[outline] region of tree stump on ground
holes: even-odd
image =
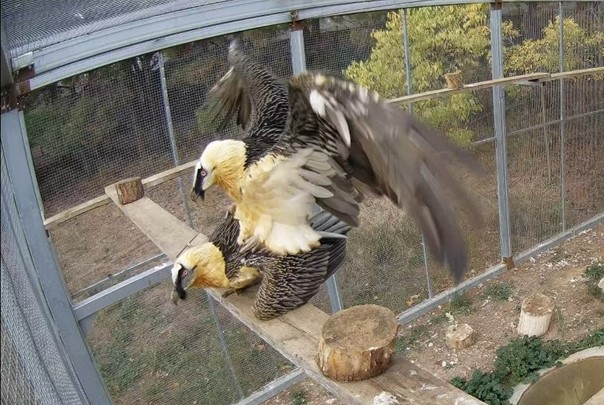
[[[517,329],[517,332],[521,335],[540,336],[546,333],[549,327],[550,322],[554,307],[554,304],[552,299],[540,293],[536,293],[524,299],[522,303],[520,317]]]
[[[465,348],[471,346],[474,342],[474,333],[473,329],[470,325],[466,324],[459,325],[452,325],[447,328],[446,335],[446,343],[449,347],[457,350]]]
[[[119,202],[123,205],[136,201],[144,196],[144,190],[141,179],[140,177],[133,177],[121,181],[115,184],[118,198]]]
[[[396,316],[390,309],[371,304],[349,308],[332,315],[323,326],[318,349],[318,365],[325,376],[337,381],[360,381],[376,376],[387,370],[390,364],[391,358],[395,351],[396,339],[399,327]]]

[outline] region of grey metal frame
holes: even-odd
[[[292,62],[292,69],[294,74],[298,74],[304,72],[306,69],[306,60],[304,44],[304,37],[302,29],[294,29],[290,31],[290,47]],[[343,310],[343,305],[338,280],[338,275],[336,271],[327,281],[326,284],[331,307],[333,313]],[[315,205],[315,210],[322,211],[319,206]]]
[[[127,24],[120,27],[103,30],[14,58],[11,64],[18,69],[33,63],[38,75],[29,82],[34,89],[64,78],[120,60],[175,45],[237,31],[292,21],[290,12],[297,11],[300,20],[338,14],[411,7],[484,2],[477,0],[462,1],[420,0],[377,0],[372,2],[344,0],[306,0],[278,1],[241,0],[201,6]],[[168,279],[171,263],[164,263],[132,277],[72,306],[60,272],[52,246],[45,232],[41,215],[41,204],[22,114],[14,111],[2,116],[2,146],[8,151],[7,166],[16,179],[15,192],[17,204],[22,215],[28,242],[32,244],[36,267],[46,271],[36,274],[40,281],[40,291],[46,299],[77,376],[87,396],[101,403],[111,403],[110,399],[86,345],[83,335],[99,311],[133,294]],[[565,154],[564,148],[565,124],[570,120],[602,112],[602,109],[566,118],[564,107],[564,79],[560,79],[560,119],[546,122],[545,115],[540,125],[506,133],[504,87],[496,86],[492,89],[495,136],[474,143],[494,142],[496,151],[497,184],[501,256],[507,258],[512,256],[508,191],[506,140],[511,136],[560,123],[561,145],[560,195],[562,208],[562,232],[550,239],[514,256],[515,263],[519,264],[592,226],[604,223],[604,214],[600,214],[570,229],[566,229],[564,164]],[[482,274],[464,282],[454,288],[433,296],[428,271],[428,256],[422,239],[427,290],[429,299],[398,315],[399,323],[407,323],[451,299],[454,295],[496,276],[506,270],[506,264],[495,265]],[[503,66],[501,22],[502,18],[501,3],[495,3],[490,8],[492,79],[503,77]],[[298,369],[272,382],[237,404],[259,404],[304,378],[304,373]],[[290,43],[293,72],[300,73],[306,69],[303,30],[291,30]],[[158,52],[163,101],[174,162],[179,165],[161,52]],[[336,274],[326,282],[333,313],[343,308],[337,278]],[[412,94],[411,69],[405,9],[403,8],[403,37],[408,94]],[[564,70],[564,23],[560,27],[560,72]],[[192,225],[184,190],[180,183],[180,191],[184,200],[187,224]],[[224,340],[223,348],[233,376],[237,380]],[[216,322],[215,303],[208,295],[208,301]],[[560,21],[563,21],[563,1],[559,5]],[[16,132],[21,136],[4,136]],[[222,329],[217,322],[218,335]],[[238,386],[241,397],[244,391]]]
[[[38,75],[30,81],[32,90],[71,76],[78,74],[124,59],[201,39],[265,26],[291,22],[291,12],[297,12],[299,20],[346,14],[412,7],[476,3],[484,3],[479,0],[376,0],[369,2],[362,0],[291,0],[286,2],[278,0],[240,0],[208,4],[164,14],[150,18],[139,19],[116,27],[98,30],[82,36],[22,54],[13,55],[12,66],[17,70],[33,64]],[[518,0],[503,0],[503,2],[518,2]]]
[[[36,181],[26,155],[29,150],[22,112],[14,110],[1,115],[2,146],[5,151],[6,164],[13,184],[16,204],[23,224],[23,228],[37,272],[37,276],[42,293],[46,301],[60,337],[68,351],[69,360],[75,370],[76,376],[88,399],[97,404],[108,404],[112,403],[74,315],[63,278],[57,263],[55,253],[46,234],[36,195]]]
[[[500,241],[501,257],[506,258],[512,256],[512,252],[510,228],[510,220],[508,196],[508,185],[505,117],[505,96],[504,87],[500,85],[492,88],[493,96],[494,129],[496,141],[497,192],[498,197]],[[491,45],[492,62],[492,79],[503,78],[503,59],[502,18],[502,13],[501,4],[492,4],[490,11]]]

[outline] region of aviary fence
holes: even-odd
[[[424,248],[420,232],[401,212],[382,200],[367,200],[360,228],[350,232],[346,263],[311,302],[327,312],[363,303],[374,303],[394,309],[405,323],[447,300],[453,292],[471,287],[604,218],[604,6],[597,2],[506,2],[502,4],[476,4],[380,10],[348,14],[340,8],[335,16],[326,5],[320,17],[237,32],[251,55],[283,78],[304,70],[320,70],[365,84],[444,130],[475,153],[487,171],[479,180],[458,173],[482,205],[486,223],[478,230],[465,225],[471,258],[471,277],[453,290],[445,271],[436,267]],[[184,305],[174,308],[170,301],[169,264],[164,255],[112,205],[104,193],[104,186],[130,176],[146,177],[147,195],[199,232],[208,233],[221,215],[226,199],[216,191],[200,207],[185,198],[191,182],[190,166],[210,140],[243,135],[234,125],[219,133],[209,123],[208,113],[202,107],[209,89],[226,70],[227,37],[199,34],[197,40],[106,64],[88,65],[85,73],[61,77],[54,70],[30,80],[33,90],[23,101],[22,138],[12,139],[18,145],[8,153],[3,119],[3,161],[21,158],[31,166],[34,191],[57,259],[69,296],[67,309],[80,325],[110,397],[116,404],[196,402],[202,404],[259,403],[304,378],[302,373],[202,292]],[[6,348],[21,355],[8,376],[21,375],[31,360],[22,354],[28,350],[13,326],[15,318],[32,328],[33,322],[21,313],[2,311],[3,370]],[[18,277],[4,265],[13,250],[3,236],[17,232],[4,229],[5,202],[14,197],[3,186],[2,295]],[[45,404],[38,384],[13,385],[19,398],[35,397]],[[444,89],[443,74],[459,70],[466,84],[462,89]],[[2,176],[18,182],[27,174],[5,171],[4,162]],[[75,375],[92,364],[75,364]],[[233,24],[223,29],[224,33],[242,28]],[[85,386],[87,395],[101,388]],[[36,211],[24,205],[22,215]]]

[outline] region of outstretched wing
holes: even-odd
[[[454,202],[473,209],[474,215],[478,216],[480,211],[475,203],[451,174],[444,162],[453,159],[476,171],[481,167],[468,152],[449,141],[445,135],[425,125],[398,107],[387,102],[366,88],[319,74],[304,73],[291,79],[289,83],[290,119],[286,134],[277,147],[290,154],[309,147],[317,151],[321,151],[332,158],[337,168],[343,169],[378,195],[385,195],[398,205],[405,208],[421,229],[431,252],[441,265],[448,265],[456,280],[460,280],[467,267],[467,251],[453,207]],[[317,196],[317,203],[343,220],[355,213],[350,206],[346,191],[340,187],[347,184],[340,179],[340,184],[333,183],[328,189],[332,192],[331,201]],[[358,224],[358,218],[353,217],[352,225]]]
[[[218,129],[222,130],[234,117],[238,126],[246,131],[249,137],[258,137],[275,142],[279,139],[285,127],[288,113],[288,99],[285,84],[264,66],[254,61],[242,51],[238,40],[233,40],[229,47],[228,59],[231,69],[211,88],[206,105],[211,106],[211,111],[214,115],[212,123],[222,117]]]
[[[277,256],[267,256],[250,259],[249,264],[257,266],[263,272],[264,276],[256,296],[253,308],[255,316],[260,319],[267,320],[291,311],[303,305],[316,295],[322,283],[338,270],[345,257],[346,239],[325,237],[321,241],[321,245],[309,252],[299,255]],[[350,230],[349,226],[327,212],[321,212],[310,220],[313,230],[344,235]]]

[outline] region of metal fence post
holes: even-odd
[[[294,74],[298,74],[304,72],[306,69],[306,65],[304,43],[303,29],[301,25],[296,23],[290,31],[290,47],[292,62],[292,69]],[[339,287],[338,276],[337,271],[326,282],[331,308],[333,313],[337,312],[343,309],[341,294]],[[315,208],[320,209],[317,205]]]
[[[5,154],[7,170],[12,180],[15,201],[21,220],[24,232],[36,270],[41,292],[46,302],[75,373],[88,399],[94,404],[112,404],[111,400],[103,381],[95,365],[93,357],[88,348],[82,332],[74,315],[66,286],[56,260],[55,254],[46,233],[36,192],[36,181],[32,174],[27,155],[28,145],[22,112],[14,111],[2,114],[2,144]]]
[[[165,73],[165,61],[161,50],[154,55],[156,66],[159,69],[163,103],[170,141],[170,147],[174,165],[178,166],[180,162],[174,131],[168,94],[167,83]],[[235,383],[236,388],[241,398],[245,398],[245,395],[235,369],[233,363],[217,312],[215,303],[210,294],[206,292],[206,298],[217,332],[229,371]],[[193,224],[187,199],[180,176],[177,180],[182,199],[186,223],[193,229]]]
[[[566,213],[565,208],[566,204],[565,179],[565,134],[566,130],[565,125],[565,97],[564,86],[565,82],[564,78],[560,78],[559,86],[560,124],[560,183],[561,205],[561,212],[562,232],[566,231]],[[564,25],[563,4],[562,0],[559,4],[559,71],[562,72],[565,70],[564,65],[565,50],[564,43]]]
[[[501,255],[504,259],[511,257],[512,253],[510,226],[510,218],[508,196],[508,183],[507,162],[506,139],[505,110],[505,94],[503,85],[493,86],[493,103],[494,125],[496,148],[497,185],[499,217],[500,243]],[[492,79],[503,78],[502,5],[499,3],[491,4],[490,13],[491,48],[492,58]]]
[[[410,62],[410,52],[408,34],[407,9],[402,9],[402,24],[403,36],[405,67],[406,87],[407,95],[411,95],[413,91],[412,88],[411,67]],[[428,255],[426,247],[424,235],[422,233],[421,240],[422,250],[427,291],[429,300],[433,297],[433,292],[432,290],[428,264]],[[413,105],[410,101],[408,104],[408,110],[411,114],[413,111]]]
[[[159,70],[163,104],[166,122],[169,136],[170,146],[174,166],[178,166],[180,164],[180,160],[177,147],[171,115],[165,71],[165,62],[162,50],[153,55],[152,63],[156,62],[154,69],[158,68]],[[182,198],[186,222],[192,227],[192,221],[186,196],[183,186],[182,180],[179,176],[177,180],[180,194]]]

